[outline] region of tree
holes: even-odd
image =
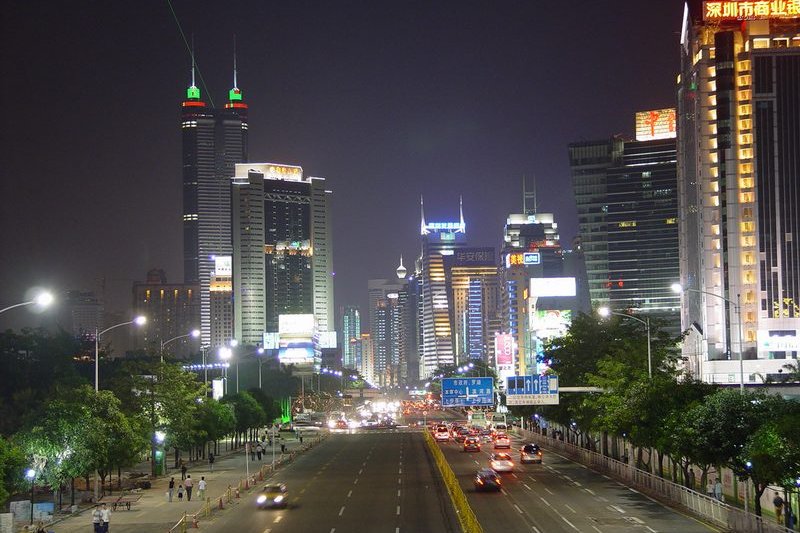
[[[199,433],[204,434],[204,441],[198,444],[205,445],[207,441],[215,442],[234,431],[236,427],[236,420],[232,404],[223,404],[211,398],[205,398],[199,407],[197,420]]]
[[[23,479],[26,464],[25,460],[25,456],[21,448],[5,438],[0,438],[0,479],[2,479],[2,484],[0,484],[0,506],[4,506],[10,495],[20,488]]]
[[[263,390],[256,388],[252,388],[247,391],[258,403],[264,411],[266,423],[270,423],[281,416],[280,409],[275,399],[268,395]]]
[[[222,398],[222,403],[232,405],[236,421],[237,444],[238,446],[240,436],[243,436],[248,430],[262,426],[266,424],[265,412],[254,398],[247,392],[243,391],[235,394],[226,396]]]

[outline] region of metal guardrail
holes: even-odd
[[[539,433],[519,429],[520,434],[526,439],[530,439],[552,450],[556,450],[576,461],[608,475],[657,498],[665,500],[683,507],[699,517],[734,533],[791,533],[795,531],[757,515],[749,513],[691,489],[612,458],[567,442],[545,436]]]
[[[441,450],[435,442],[427,429],[423,431],[427,445],[433,456],[447,488],[452,501],[457,513],[462,529],[464,533],[483,533],[482,528],[470,506],[464,493],[460,486],[456,477]]]

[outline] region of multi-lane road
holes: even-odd
[[[302,532],[342,533],[347,532],[456,532],[460,530],[452,505],[425,443],[421,429],[398,429],[394,430],[355,430],[335,431],[320,445],[276,473],[270,481],[284,482],[288,485],[290,506],[284,510],[256,510],[254,494],[248,495],[235,510],[220,514],[203,528],[215,532],[243,531],[261,533]],[[473,487],[473,477],[478,468],[488,466],[491,444],[485,444],[480,452],[462,452],[460,444],[451,441],[440,445],[485,532],[587,533],[666,532],[706,533],[714,529],[546,449],[543,464],[520,465],[518,460],[521,441],[513,436],[511,453],[515,460],[515,473],[502,474],[504,487],[501,493],[477,493]]]
[[[289,509],[257,510],[255,506],[255,494],[250,495],[232,512],[223,513],[202,528],[215,532],[291,533],[404,532],[456,533],[460,529],[449,499],[420,432],[397,430],[333,431],[324,442],[276,473],[271,480],[285,483],[289,491]]]

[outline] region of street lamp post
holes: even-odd
[[[30,481],[31,485],[31,496],[30,519],[30,523],[32,526],[33,520],[34,493],[35,478],[36,476],[36,471],[32,468],[31,468],[26,471],[26,478]]]
[[[597,312],[602,316],[606,317],[613,315],[630,318],[644,324],[646,328],[647,340],[648,377],[648,378],[652,380],[652,367],[651,344],[651,334],[649,317],[642,319],[630,314],[623,313],[612,311],[607,307],[600,307]]]
[[[188,333],[183,335],[179,335],[174,337],[167,340],[166,341],[162,340],[160,346],[160,354],[161,362],[164,363],[164,350],[165,346],[174,341],[180,339],[188,337],[197,338],[200,336],[200,331],[196,329]]]
[[[99,340],[101,336],[107,332],[116,328],[132,324],[140,326],[146,323],[146,316],[138,316],[133,320],[120,323],[100,331],[96,327],[95,338],[95,393],[99,393]],[[99,498],[99,474],[96,468],[95,470],[94,483],[94,500],[95,504]]]
[[[38,305],[41,309],[45,308],[52,304],[54,300],[53,295],[49,292],[45,291],[40,293],[32,300],[16,304],[0,309],[0,313],[3,313],[12,309],[24,306],[31,305]]]
[[[738,327],[737,327],[739,346],[739,362],[740,384],[740,392],[744,393],[744,382],[743,359],[744,351],[743,347],[742,326],[742,321],[740,301],[740,296],[738,293],[735,302],[719,294],[692,288],[684,288],[680,283],[674,283],[671,287],[673,291],[679,294],[689,291],[712,296],[722,300],[734,307],[738,321]]]
[[[219,358],[227,362],[232,356],[232,351],[230,347],[226,346],[219,347]],[[227,365],[224,369],[224,394],[227,396],[228,392]]]

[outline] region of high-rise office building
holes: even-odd
[[[194,284],[183,284],[169,283],[163,269],[151,269],[147,274],[146,282],[134,282],[133,287],[133,308],[134,316],[144,315],[147,319],[146,327],[131,330],[135,337],[136,348],[148,350],[152,353],[158,353],[162,343],[179,336],[187,335],[197,327],[198,308],[200,303],[198,296],[198,286]],[[168,352],[182,358],[198,351],[200,347],[195,339],[186,337],[169,344]]]
[[[234,338],[233,300],[232,295],[232,258],[228,256],[216,256],[215,261],[215,269],[210,281],[211,338],[210,345],[215,347],[227,344]]]
[[[353,369],[357,369],[357,360],[354,345],[350,342],[354,339],[360,339],[361,335],[361,319],[359,307],[354,306],[345,306],[341,313],[342,321],[340,329],[341,335],[342,357],[342,364],[344,368]]]
[[[279,316],[287,314],[314,314],[317,332],[327,332],[333,323],[332,308],[332,247],[327,209],[327,195],[324,178],[304,177],[302,167],[270,163],[236,164],[233,182],[233,239],[234,245],[233,272],[235,335],[240,342],[254,345],[262,342],[263,334],[278,332]],[[320,279],[323,271],[327,281]]]
[[[456,363],[461,364],[470,360],[490,361],[494,351],[493,342],[495,331],[492,326],[496,321],[500,298],[498,272],[494,248],[462,248],[446,259],[450,266],[447,270],[447,275],[450,294]]]
[[[466,246],[466,228],[461,203],[459,221],[433,222],[426,222],[421,199],[421,218],[420,229],[422,250],[417,263],[417,271],[415,275],[420,285],[419,292],[418,316],[420,339],[420,378],[425,379],[431,376],[439,365],[451,365],[455,363],[451,297],[447,284],[448,269],[446,262],[456,251]]]
[[[406,383],[408,375],[407,362],[409,358],[411,324],[414,316],[413,312],[409,307],[408,284],[403,280],[372,279],[368,281],[371,329],[374,353],[374,371],[381,385],[397,385]]]
[[[77,338],[94,340],[95,333],[104,329],[104,306],[93,291],[68,290],[66,293],[59,318],[59,325]]]
[[[587,269],[590,293],[593,303],[619,310],[631,309],[665,320],[665,328],[675,334],[679,332],[678,309],[681,301],[670,287],[678,272],[677,180],[675,128],[675,109],[663,109],[636,113],[636,140],[625,140],[617,137],[603,141],[572,143],[569,148],[575,195],[578,208],[580,236]]]
[[[800,10],[796,2],[760,2],[726,1],[687,4],[680,41],[682,67],[678,85],[678,132],[680,211],[680,281],[683,286],[682,327],[690,332],[683,344],[689,368],[700,378],[707,382],[748,384],[778,375],[782,365],[800,354],[800,257],[796,243],[800,230],[798,179],[800,172],[800,104]]]
[[[198,284],[200,303],[199,313],[202,344],[211,344],[211,300],[210,287],[215,265],[216,256],[232,256],[231,221],[231,194],[230,177],[234,175],[234,165],[247,161],[248,146],[247,106],[238,87],[235,58],[233,88],[229,91],[228,100],[222,108],[215,108],[201,99],[201,92],[195,83],[195,68],[192,64],[192,81],[182,105],[181,120],[183,143],[183,231],[184,253],[184,284]]]

